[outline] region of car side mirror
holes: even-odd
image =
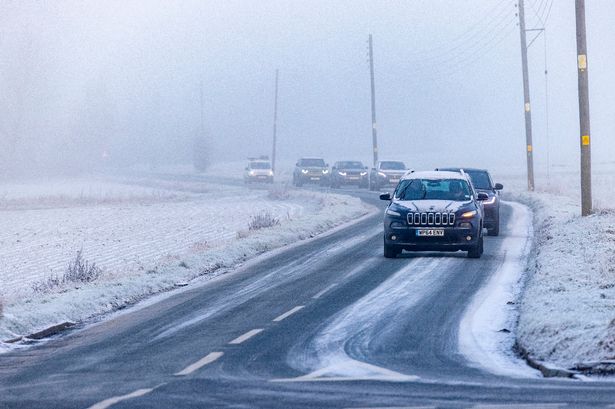
[[[295,165],[297,167],[301,166],[300,165],[298,161]]]
[[[249,169],[249,167],[245,167],[245,170],[248,171]]]
[[[383,200],[388,201],[392,200],[391,195],[390,193],[384,193],[379,196],[380,200]]]
[[[364,166],[364,169],[367,170],[368,168],[368,166]]]
[[[329,167],[329,166],[328,162],[326,165],[325,163],[325,167]]]
[[[496,189],[494,190],[501,190],[503,189],[503,185],[500,183],[496,183],[494,188]]]
[[[477,198],[480,201],[484,201],[489,199],[489,195],[483,192],[479,192]]]
[[[334,166],[333,165],[332,170],[336,170],[338,168]]]

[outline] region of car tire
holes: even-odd
[[[476,245],[471,248],[468,252],[468,258],[473,258],[477,259],[480,258],[483,252],[483,236],[481,235]]]
[[[488,235],[491,236],[499,236],[499,218],[498,218],[495,223],[495,225],[493,228],[489,229],[488,230]]]

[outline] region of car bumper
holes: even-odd
[[[258,175],[254,176],[246,176],[245,179],[248,182],[254,182],[259,183],[257,182],[264,183],[269,183],[273,181],[273,176],[261,175]]]
[[[335,178],[335,182],[339,184],[350,185],[354,185],[358,184],[362,185],[368,183],[368,178],[366,177],[350,177],[346,176],[348,177],[337,177]]]
[[[389,226],[385,231],[385,244],[412,251],[466,251],[477,245],[480,235],[477,228],[461,228],[457,227],[443,228],[444,232],[444,236],[430,237],[417,236],[417,230],[441,229],[437,227],[403,227],[393,228]]]
[[[489,206],[484,206],[484,226],[487,228],[492,228],[498,225],[499,219],[499,205],[491,205]]]
[[[329,180],[329,176],[327,175],[321,175],[323,174],[317,175],[303,174],[299,176],[299,178],[302,182],[303,183],[320,183],[325,182]]]

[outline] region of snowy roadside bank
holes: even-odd
[[[580,217],[580,199],[563,191],[558,194],[546,193],[506,193],[505,198],[529,205],[534,213],[535,244],[528,262],[528,279],[521,299],[517,338],[519,345],[529,353],[531,359],[564,368],[589,372],[613,371],[615,355],[615,252],[615,210],[597,210],[594,215],[584,218]]]
[[[267,189],[247,189],[241,186],[229,186],[186,180],[176,189],[168,185],[157,189],[135,187],[133,183],[91,181],[64,184],[46,190],[22,187],[20,194],[13,186],[5,189],[5,205],[0,211],[5,213],[0,220],[0,261],[1,297],[4,305],[0,322],[0,340],[6,340],[33,333],[54,324],[65,321],[80,322],[123,308],[151,295],[182,286],[199,277],[219,275],[236,265],[259,254],[324,232],[343,223],[352,221],[372,210],[356,198],[323,192],[279,191],[272,194]],[[82,248],[84,258],[102,269],[100,277],[91,282],[64,282],[62,278],[68,264]],[[265,215],[268,220],[263,227],[250,229],[259,215]],[[0,342],[0,351],[10,347]],[[92,187],[88,190],[81,187],[84,183]]]
[[[506,202],[501,206],[510,206],[511,215],[506,226],[501,227],[506,234],[502,244],[505,252],[501,265],[484,286],[475,294],[460,323],[459,334],[459,350],[473,364],[495,374],[513,377],[538,377],[539,373],[529,368],[526,363],[513,353],[515,341],[514,333],[518,312],[514,301],[520,297],[527,258],[532,248],[533,234],[532,213],[527,206],[514,202]]]

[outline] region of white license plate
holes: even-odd
[[[444,229],[418,229],[420,230],[416,230],[416,235],[420,237],[440,237],[444,236]]]
[[[311,177],[310,180],[315,181],[320,180],[320,178],[318,177]]]
[[[357,180],[360,178],[356,177],[348,177],[349,180]]]
[[[389,179],[390,183],[398,183],[399,181],[399,179],[390,179],[390,181]]]

